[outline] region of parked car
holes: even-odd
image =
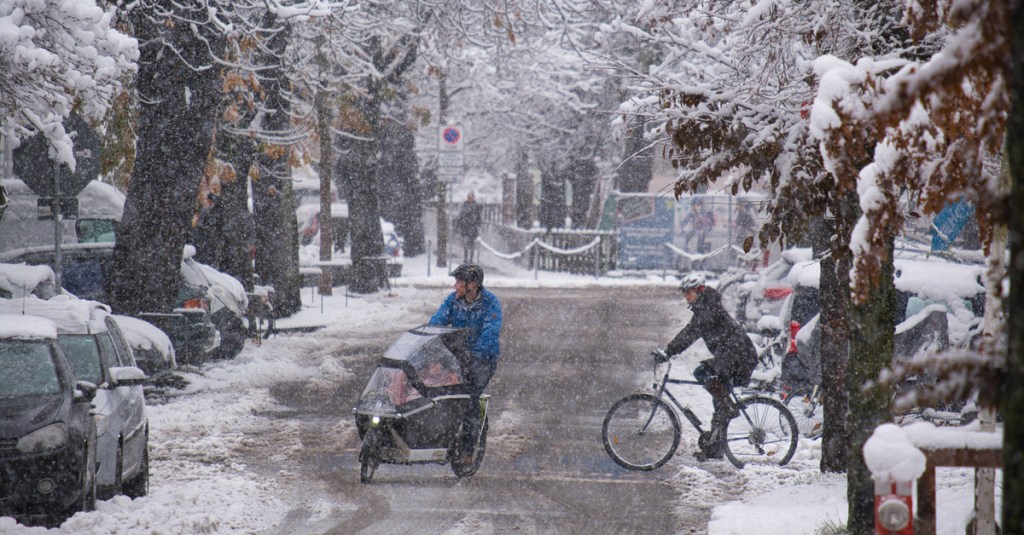
[[[139,317],[155,325],[166,333],[172,341],[178,359],[189,364],[201,364],[218,349],[220,342],[218,331],[211,318],[209,287],[193,285],[183,272],[179,280],[178,301],[171,312],[142,312]],[[106,279],[114,248],[114,243],[92,243],[88,244],[69,244],[62,247],[62,285],[64,290],[79,298],[109,303],[106,291]],[[42,246],[0,254],[0,262],[53,266],[55,252],[53,246]],[[193,268],[183,268],[183,271],[192,272]]]
[[[28,298],[18,301],[0,301],[0,312],[9,313],[20,309],[35,317],[45,318],[56,324],[59,341],[78,380],[87,381],[98,386],[93,405],[98,437],[97,450],[98,467],[96,476],[99,499],[106,499],[122,493],[134,498],[145,495],[148,490],[148,423],[143,385],[147,377],[136,365],[130,345],[107,306],[98,302],[60,296],[47,300]]]
[[[248,306],[248,297],[244,287],[239,280],[208,265],[194,260],[195,248],[191,245],[186,245],[184,249],[181,273],[188,285],[195,288],[206,287],[208,291],[211,319],[220,334],[220,344],[215,353],[215,358],[234,358],[243,349],[247,336],[246,314]]]
[[[22,522],[58,524],[78,511],[93,510],[96,498],[97,423],[90,411],[98,390],[95,384],[78,379],[58,339],[56,324],[44,318],[19,315],[0,315],[0,407],[0,506],[0,515],[13,516]]]
[[[319,260],[320,229],[319,224],[320,207],[318,203],[313,203],[308,196],[295,210],[298,223],[300,250],[300,264],[306,266],[315,266]],[[349,230],[347,200],[332,202],[331,214],[334,248],[345,269],[336,269],[335,281],[344,280],[347,274],[347,268],[350,263],[350,253],[346,247]],[[404,260],[404,240],[397,232],[394,224],[381,218],[380,221],[383,247],[381,255],[386,258],[387,277],[401,277]]]
[[[173,370],[177,365],[173,344],[167,335],[153,324],[135,317],[120,315],[113,315],[132,350],[137,366],[150,376],[166,371]]]
[[[120,224],[125,197],[111,185],[94,180],[88,183],[77,196],[78,206],[78,217],[63,219],[63,244],[81,243],[114,242],[117,228]],[[52,246],[54,241],[54,221],[39,219],[38,197],[20,178],[0,179],[8,194],[8,205],[0,216],[0,252],[4,252],[38,246]]]

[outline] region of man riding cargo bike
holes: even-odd
[[[386,350],[353,411],[362,443],[359,456],[361,482],[370,484],[379,463],[406,464],[429,463],[449,464],[459,478],[474,474],[482,462],[486,446],[489,396],[482,392],[495,371],[499,352],[498,341],[501,325],[501,308],[496,297],[482,288],[483,270],[476,265],[462,265],[454,271],[455,288],[426,325],[421,325],[403,334]]]

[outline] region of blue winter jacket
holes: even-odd
[[[468,304],[463,300],[456,298],[455,291],[450,294],[429,321],[430,325],[438,325],[471,328],[472,332],[467,339],[466,347],[475,357],[494,363],[499,357],[499,338],[502,320],[501,306],[497,296],[482,288],[480,294],[474,302]]]

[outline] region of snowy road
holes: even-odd
[[[613,400],[639,386],[637,370],[653,340],[664,338],[673,315],[662,309],[679,305],[670,294],[642,302],[618,291],[495,290],[503,297],[506,318],[501,366],[490,386],[495,410],[484,465],[474,477],[460,482],[445,465],[412,466],[382,465],[370,485],[359,484],[357,466],[358,445],[353,428],[346,431],[344,444],[325,443],[321,431],[346,418],[368,374],[371,359],[361,357],[348,364],[354,374],[330,396],[338,402],[324,406],[320,395],[307,399],[303,382],[273,388],[277,401],[288,407],[278,415],[283,419],[299,418],[305,422],[300,440],[310,446],[287,469],[324,484],[331,496],[317,498],[338,504],[327,516],[312,514],[301,499],[274,533],[607,533],[664,533],[703,532],[710,512],[706,506],[677,511],[678,491],[665,481],[676,472],[671,466],[659,473],[629,473],[611,462],[600,443],[600,422]],[[284,468],[270,463],[264,467],[268,473]]]

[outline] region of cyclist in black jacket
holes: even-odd
[[[693,314],[691,320],[673,339],[664,350],[656,352],[659,361],[664,362],[673,356],[682,352],[699,339],[703,339],[713,358],[702,361],[694,371],[694,376],[712,396],[715,413],[712,419],[711,441],[703,453],[703,458],[721,458],[724,452],[725,439],[724,432],[725,424],[738,413],[729,393],[734,385],[747,385],[757,362],[757,354],[753,343],[741,327],[722,306],[720,294],[714,289],[706,286],[704,276],[694,272],[683,279],[680,288]]]

